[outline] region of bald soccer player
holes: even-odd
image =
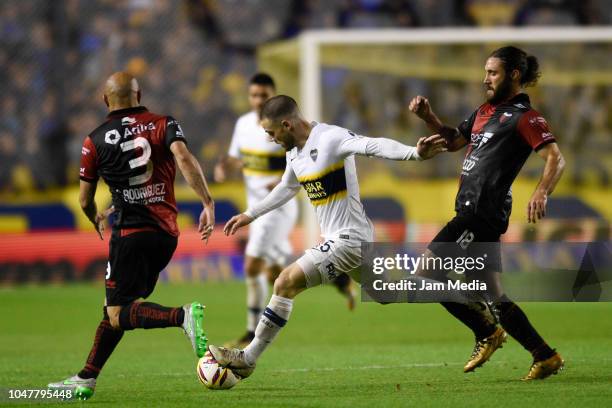
[[[80,171],[80,206],[103,240],[103,222],[112,211],[116,216],[111,235],[107,271],[105,278],[106,296],[102,319],[96,331],[93,345],[83,369],[77,374],[62,381],[47,385],[52,389],[63,390],[69,398],[88,399],[93,395],[98,375],[126,330],[174,327],[182,328],[190,340],[197,356],[202,357],[205,351],[206,339],[203,330],[203,305],[196,302],[177,307],[166,307],[154,303],[136,301],[141,298],[147,298],[153,291],[160,272],[169,262],[176,248],[179,231],[177,225],[177,210],[173,187],[177,164],[188,183],[202,201],[203,209],[200,215],[198,230],[203,241],[207,242],[214,228],[214,204],[201,168],[197,160],[189,151],[181,127],[174,118],[149,112],[146,107],[140,105],[141,93],[136,79],[127,73],[119,72],[112,75],[105,84],[104,101],[109,111],[106,121],[86,137],[83,144]],[[94,198],[99,176],[109,186],[112,196],[112,208],[104,212],[98,212]]]

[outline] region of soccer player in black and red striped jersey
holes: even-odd
[[[500,281],[501,261],[498,244],[501,235],[507,230],[512,204],[511,186],[531,152],[535,151],[545,162],[541,178],[528,204],[527,213],[528,222],[535,223],[545,215],[548,196],[552,193],[564,169],[564,160],[554,137],[542,115],[531,107],[529,97],[521,89],[535,84],[540,75],[538,60],[517,47],[508,46],[495,50],[485,62],[485,82],[486,102],[474,111],[472,115],[456,128],[445,125],[433,112],[427,99],[421,96],[414,97],[408,108],[423,120],[432,131],[446,137],[449,151],[456,151],[467,146],[455,207],[457,215],[442,229],[429,246],[430,255],[439,256],[478,256],[478,251],[488,250],[487,273],[476,277],[487,284],[489,300],[502,328],[498,327],[470,305],[442,301],[443,306],[454,316],[472,329],[476,337],[476,344],[472,355],[464,368],[464,372],[470,372],[486,362],[497,348],[501,347],[508,333],[533,355],[533,364],[524,380],[545,378],[563,368],[563,360],[555,350],[551,349],[533,327],[522,310],[505,295]],[[420,271],[420,276],[434,277],[429,271]]]
[[[182,327],[188,336],[197,355],[202,358],[207,342],[202,327],[203,306],[196,302],[173,308],[136,300],[148,297],[153,291],[160,272],[169,262],[176,248],[179,232],[177,224],[177,210],[174,193],[174,182],[177,165],[191,187],[202,201],[203,207],[199,220],[201,239],[207,241],[214,228],[214,204],[201,168],[197,160],[189,151],[181,127],[174,118],[149,112],[140,102],[141,93],[136,79],[124,72],[116,72],[105,83],[104,100],[110,112],[105,122],[87,136],[83,144],[80,171],[80,206],[103,240],[103,221],[112,211],[116,215],[109,246],[109,260],[105,279],[106,296],[102,319],[96,331],[94,342],[84,368],[76,375],[56,383],[49,384],[49,388],[69,390],[79,399],[88,399],[93,395],[98,375],[126,330],[174,327]],[[112,210],[99,213],[94,198],[99,177],[103,178],[112,195]]]

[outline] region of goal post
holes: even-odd
[[[550,99],[549,106],[570,93],[587,98],[589,90],[607,95],[612,93],[612,27],[532,27],[526,28],[485,28],[317,30],[303,32],[295,39],[264,45],[257,50],[259,67],[273,75],[277,81],[279,91],[293,96],[297,99],[306,118],[319,121],[329,121],[342,126],[349,126],[337,121],[348,96],[342,94],[342,87],[336,78],[354,74],[355,88],[363,88],[361,98],[374,105],[384,105],[402,81],[411,80],[415,89],[430,87],[432,83],[450,82],[461,89],[452,96],[467,107],[473,109],[471,95],[480,96],[477,91],[461,92],[467,88],[480,86],[485,58],[493,49],[509,44],[525,48],[539,58],[543,75],[540,82],[544,91],[534,90],[540,108],[539,99]],[[374,115],[365,129],[352,129],[378,136],[387,135],[388,118],[382,113]],[[307,212],[304,218],[307,246],[316,240],[318,228],[312,212]],[[423,167],[422,176],[444,177],[448,175],[442,170]],[[544,110],[546,116],[563,118],[565,106]],[[405,119],[399,128],[411,132],[411,128],[421,126]],[[460,113],[451,112],[448,119],[460,120]],[[606,159],[603,166],[612,166]],[[359,127],[359,120],[353,120]]]
[[[258,62],[261,68],[271,72],[282,70],[281,77],[289,75],[298,77],[299,89],[294,85],[287,85],[293,92],[297,91],[303,113],[310,118],[321,118],[321,78],[320,71],[322,66],[350,66],[355,69],[397,73],[397,66],[393,64],[385,64],[385,60],[370,58],[368,54],[361,54],[366,46],[403,45],[499,44],[504,43],[533,44],[603,44],[609,47],[612,43],[612,28],[604,27],[551,27],[549,28],[498,28],[492,29],[458,28],[436,29],[324,30],[305,31],[295,39],[273,43],[262,46],[258,49]],[[589,83],[598,82],[612,84],[612,75],[609,62],[607,67],[603,66],[598,70],[580,73],[576,72],[559,76],[559,80]],[[354,53],[345,52],[352,47],[357,49],[361,52],[356,59]],[[404,74],[410,74],[410,66],[403,65]],[[472,72],[462,72],[461,77],[471,77]],[[323,47],[330,47],[330,51],[325,53],[322,58]],[[550,78],[552,74],[547,72],[546,77]],[[609,59],[609,53],[602,55]]]

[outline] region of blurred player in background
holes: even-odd
[[[248,99],[251,111],[241,116],[236,122],[228,154],[215,167],[214,175],[216,182],[222,183],[231,175],[236,175],[241,170],[245,181],[248,207],[252,207],[264,199],[268,194],[280,181],[286,166],[285,152],[283,148],[271,140],[260,124],[260,115],[263,104],[276,93],[274,79],[266,73],[257,73],[250,80],[248,90]],[[243,336],[227,345],[234,347],[244,347],[254,338],[256,325],[268,301],[268,281],[271,285],[287,263],[293,252],[289,236],[295,225],[298,213],[297,200],[292,199],[283,205],[255,220],[249,227],[249,239],[246,247],[244,267],[247,290],[247,330]],[[354,307],[354,298],[350,285],[350,278],[344,274],[336,284],[339,290],[348,297],[350,309]]]
[[[179,232],[176,220],[177,211],[174,193],[174,182],[177,163],[182,173],[203,204],[198,230],[206,242],[212,233],[214,225],[214,204],[198,161],[189,151],[181,127],[174,118],[153,113],[140,104],[140,90],[136,79],[127,73],[119,72],[112,75],[105,84],[104,100],[110,112],[105,122],[87,136],[83,144],[80,172],[80,206],[103,240],[103,222],[112,211],[116,216],[110,241],[108,266],[105,278],[106,294],[102,320],[97,329],[92,348],[83,369],[75,375],[60,382],[49,384],[51,389],[70,389],[79,399],[88,399],[93,395],[98,375],[126,330],[174,327],[182,327],[190,339],[195,352],[200,357],[205,353],[206,341],[202,326],[203,306],[196,302],[173,308],[149,302],[136,302],[140,298],[147,298],[153,291],[160,272],[169,262],[176,248]],[[103,178],[111,190],[113,207],[109,211],[98,213],[94,198],[99,177]]]
[[[261,123],[268,135],[286,151],[287,163],[281,181],[263,200],[251,206],[242,214],[233,217],[224,228],[225,234],[232,235],[237,229],[249,224],[292,199],[303,186],[315,210],[321,229],[324,243],[307,250],[303,256],[282,271],[274,284],[274,293],[256,328],[255,337],[244,350],[209,346],[210,352],[221,365],[229,367],[242,377],[248,377],[255,368],[256,360],[288,321],[293,305],[293,299],[307,288],[332,282],[342,273],[346,273],[356,280],[360,280],[358,269],[361,263],[361,242],[373,242],[374,236],[373,225],[365,213],[360,197],[354,155],[372,156],[394,160],[421,160],[429,158],[444,150],[445,140],[438,135],[420,139],[416,147],[410,147],[389,139],[359,136],[344,128],[320,123],[306,121],[302,116],[295,101],[290,97],[282,95],[269,99],[262,108]]]
[[[511,186],[531,152],[535,151],[545,162],[541,178],[528,204],[527,213],[528,222],[533,223],[545,216],[548,196],[552,193],[563,172],[565,162],[545,119],[531,107],[529,96],[521,91],[525,87],[535,85],[540,75],[538,60],[515,47],[509,46],[494,51],[486,61],[484,83],[487,101],[457,128],[444,125],[432,110],[426,97],[418,96],[411,101],[409,108],[423,120],[433,132],[443,135],[447,140],[449,151],[456,151],[467,146],[455,207],[456,215],[438,234],[429,246],[430,254],[441,257],[458,256],[487,257],[487,272],[471,278],[486,282],[493,311],[503,328],[499,328],[469,305],[451,302],[442,302],[443,306],[454,316],[473,330],[477,341],[472,355],[464,368],[464,372],[469,372],[484,364],[506,339],[508,333],[533,355],[533,364],[524,380],[543,379],[563,368],[562,357],[542,339],[521,309],[505,295],[501,283],[500,235],[507,231],[512,204]],[[419,275],[440,279],[427,271],[421,271]]]

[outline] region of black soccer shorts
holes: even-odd
[[[140,298],[146,298],[153,292],[160,273],[170,261],[177,246],[177,238],[164,232],[152,230],[134,232],[130,234],[122,236],[121,230],[114,229],[111,236],[109,251],[109,260],[105,279],[106,287],[106,306],[119,306],[126,305]]]
[[[462,257],[469,257],[473,259],[480,258],[484,263],[486,272],[502,272],[500,238],[501,234],[480,218],[472,214],[457,214],[435,237],[428,247],[436,256],[444,258],[447,257],[455,258]]]

